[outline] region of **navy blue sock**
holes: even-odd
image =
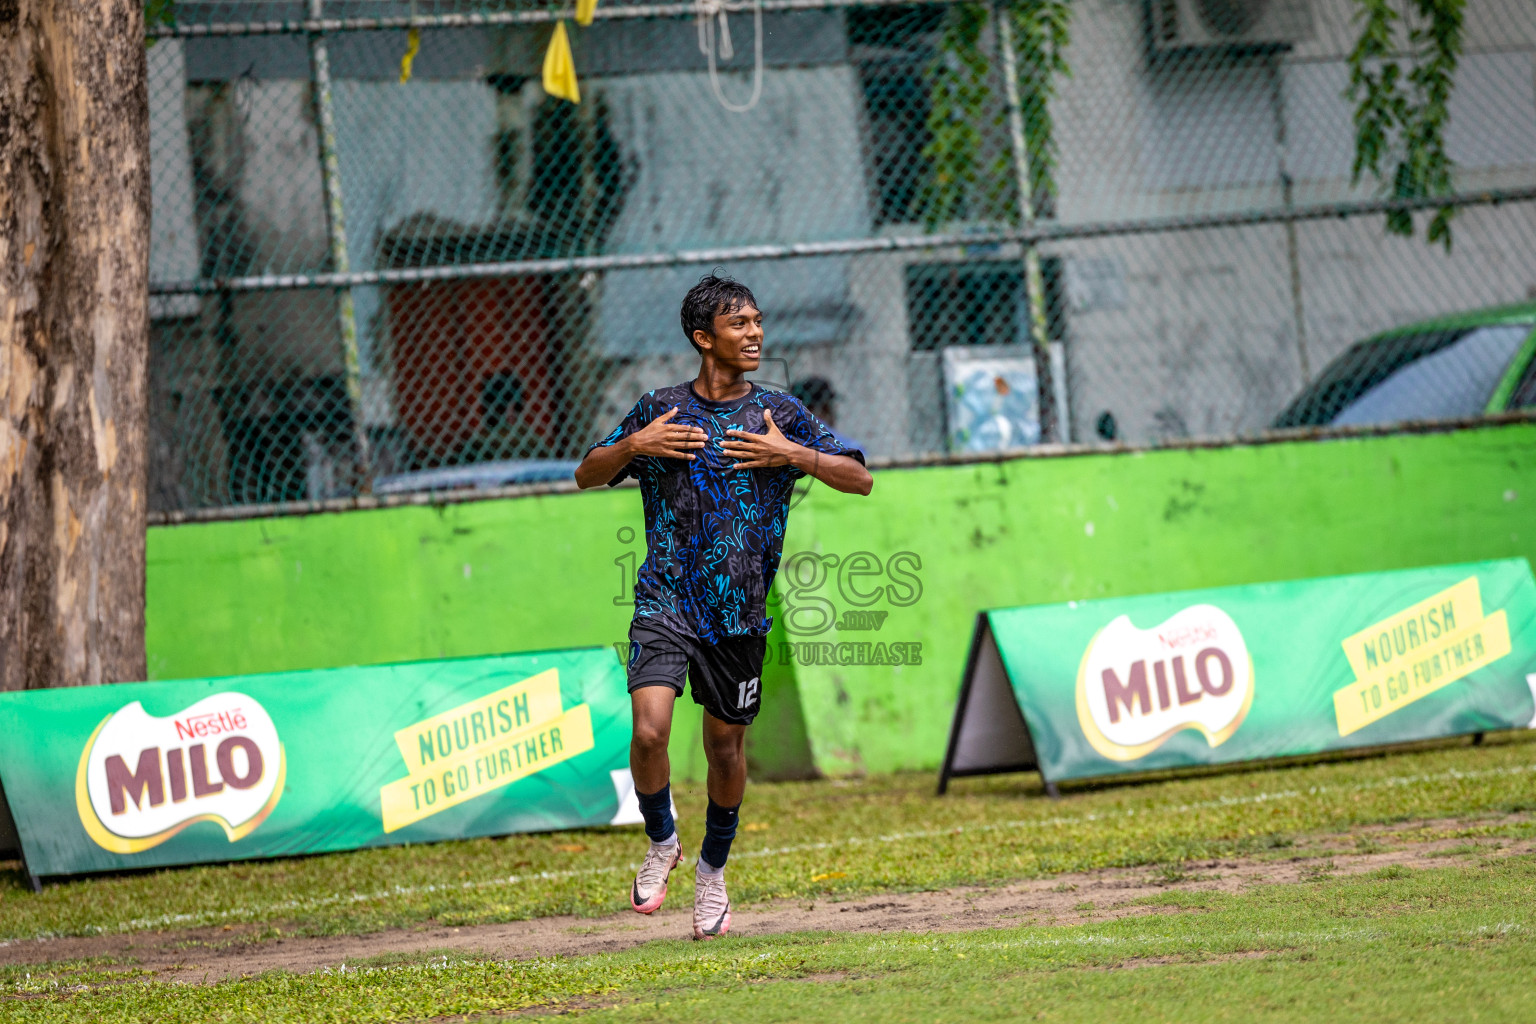
[[[647,795],[636,790],[636,796],[645,824],[645,831],[652,842],[659,842],[673,835],[675,828],[671,805],[670,784],[656,793]]]
[[[737,830],[739,806],[727,808],[719,805],[711,798],[707,808],[705,835],[701,849],[701,858],[706,865],[717,870],[724,868]]]

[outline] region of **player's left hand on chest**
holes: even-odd
[[[738,460],[731,468],[736,470],[775,467],[787,465],[791,456],[802,447],[790,440],[781,432],[773,420],[771,411],[765,409],[763,413],[766,431],[761,434],[739,429],[729,429],[721,447],[727,456]]]

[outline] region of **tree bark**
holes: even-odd
[[[149,192],[147,84],[142,0],[0,0],[0,691],[144,679],[145,449]]]

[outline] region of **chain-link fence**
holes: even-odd
[[[1536,403],[1530,335],[1536,316],[1536,10],[1527,0],[1469,0],[1445,137],[1454,191],[1431,200],[1354,175],[1356,101],[1347,95],[1360,0],[1013,0],[1007,5],[810,0],[599,5],[590,25],[567,24],[581,102],[547,96],[541,73],[555,27],[573,12],[524,0],[487,4],[395,0],[182,2],[151,33],[152,238],[151,509],[161,512],[556,479],[648,389],[691,377],[697,361],[677,322],[682,293],[715,266],[753,286],[767,316],[762,380],[792,390],[875,457],[899,459],[1042,444],[1137,443],[1250,435],[1274,427],[1470,417]],[[1456,208],[1451,251],[1423,240],[1425,221],[1444,205]],[[1417,238],[1388,232],[1387,215],[1416,221]]]

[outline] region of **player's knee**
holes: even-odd
[[[653,752],[665,750],[669,741],[669,729],[663,724],[640,719],[634,722],[632,735],[634,745],[638,748],[647,752]]]
[[[719,767],[734,767],[744,761],[744,734],[722,736],[707,736],[704,743],[706,758],[711,765]]]

